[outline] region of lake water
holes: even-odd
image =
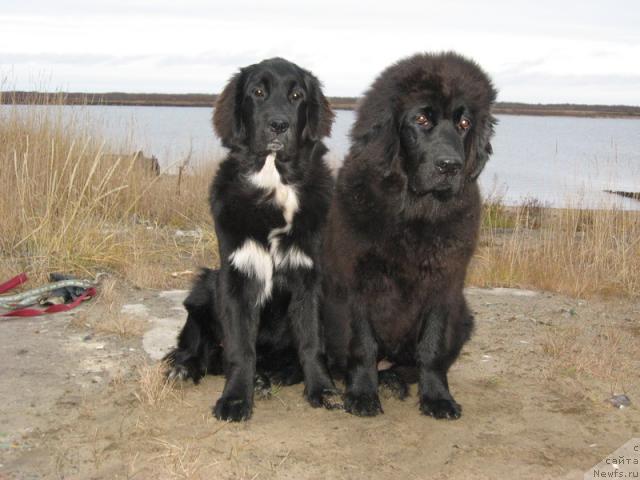
[[[609,206],[613,203],[627,209],[640,209],[640,202],[604,193],[605,190],[640,191],[640,120],[590,118],[521,116],[500,115],[493,143],[494,154],[481,176],[480,181],[484,195],[502,198],[504,203],[511,205],[533,198],[550,206],[579,205],[583,207]],[[106,147],[119,153],[141,150],[157,157],[164,168],[172,168],[191,152],[192,165],[219,160],[225,152],[213,134],[211,124],[212,108],[182,107],[146,107],[110,106],[54,107],[18,107],[22,110],[37,108],[62,108],[64,115],[75,115],[84,118],[106,137],[108,144],[119,147]],[[348,133],[354,118],[353,111],[337,111],[332,137],[326,142],[330,149],[329,162],[338,166],[348,149]],[[9,106],[0,106],[0,112],[6,112]]]

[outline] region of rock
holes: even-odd
[[[465,292],[471,294],[480,294],[503,295],[507,295],[521,297],[531,297],[540,295],[540,292],[538,292],[531,290],[512,288],[487,288],[489,289],[482,288],[470,287],[465,289]]]
[[[139,316],[147,316],[149,312],[149,308],[145,305],[140,303],[138,304],[127,304],[123,305],[121,309],[121,313]]]
[[[617,394],[619,395],[614,395],[607,400],[610,404],[616,408],[622,409],[630,406],[631,402],[630,398],[625,394]]]
[[[184,323],[184,318],[155,318],[153,321],[153,327],[144,334],[143,339],[143,347],[147,354],[154,360],[160,360],[167,354],[170,349],[176,345],[176,339],[179,332]]]

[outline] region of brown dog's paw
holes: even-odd
[[[306,394],[307,399],[312,407],[316,408],[323,407],[329,410],[343,409],[344,407],[340,393],[336,388],[322,388],[321,389],[317,389],[313,392]]]
[[[254,395],[257,399],[262,400],[267,400],[271,398],[272,394],[271,383],[269,378],[264,374],[260,372],[256,372],[254,379]]]
[[[378,372],[379,382],[379,391],[383,398],[395,398],[403,401],[409,394],[409,388],[407,384],[398,373],[390,369],[384,370]]]
[[[344,402],[344,409],[348,412],[358,416],[369,417],[375,416],[379,414],[384,413],[377,393],[371,394],[365,394],[357,395],[349,393],[345,395]]]

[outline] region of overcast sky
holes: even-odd
[[[3,89],[40,89],[95,92],[118,91],[134,92],[217,93],[236,69],[271,56],[283,56],[313,71],[323,82],[328,96],[359,96],[381,70],[398,59],[422,51],[455,50],[476,59],[493,78],[500,92],[498,100],[543,103],[557,102],[640,105],[640,1],[581,1],[541,0],[536,2],[463,0],[350,2],[346,0],[303,1],[271,0],[251,2],[244,0],[211,1],[201,0],[0,0],[0,79]]]

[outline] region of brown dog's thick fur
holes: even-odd
[[[462,409],[448,391],[447,371],[472,333],[473,319],[463,296],[465,274],[476,245],[481,213],[481,201],[476,180],[491,152],[490,140],[495,121],[490,112],[497,94],[486,74],[474,63],[456,54],[447,53],[438,55],[420,54],[400,61],[383,72],[368,91],[360,107],[351,133],[352,146],[338,177],[336,194],[331,205],[323,249],[324,286],[323,319],[327,349],[332,369],[344,373],[346,381],[345,408],[353,414],[369,416],[382,412],[378,394],[378,362],[385,358],[394,364],[390,371],[380,373],[380,383],[393,383],[400,397],[406,396],[405,372],[417,371],[421,412],[439,418],[459,418]]]

